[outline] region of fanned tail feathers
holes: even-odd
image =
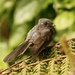
[[[17,56],[21,56],[23,53],[24,55],[24,53],[28,48],[28,47],[32,44],[28,42],[30,41],[26,41],[24,42],[13,51],[5,57],[4,62],[10,62],[14,60]]]

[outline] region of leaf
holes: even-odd
[[[59,12],[59,9],[64,8],[70,9],[75,7],[75,0],[62,0],[64,1],[59,0],[55,0],[53,4],[54,7],[57,11],[57,8]]]
[[[56,30],[63,30],[72,26],[74,22],[74,13],[72,12],[65,11],[63,12],[57,16],[54,20],[54,22],[56,26]]]
[[[66,57],[66,58],[62,60],[62,63],[60,68],[61,70],[60,75],[68,75],[68,73],[70,70],[70,65],[68,57]]]
[[[4,10],[4,4],[6,0],[0,0],[0,15]]]
[[[15,0],[12,1],[12,0],[0,0],[0,14],[2,13],[3,14],[4,13],[5,16],[5,13],[8,13],[8,12],[6,12],[7,11],[9,10],[10,11],[12,8],[14,6]],[[5,12],[5,13],[4,13]]]
[[[14,16],[14,23],[17,24],[21,24],[25,22],[30,21],[42,10],[46,8],[51,2],[53,0],[49,1],[51,0],[38,0],[40,1],[36,0],[30,0],[32,1],[28,0],[20,0],[17,5]]]
[[[71,70],[74,71],[75,71],[75,59],[74,61],[75,57],[75,53],[71,51],[73,50],[67,45],[66,40],[66,34],[63,34],[61,38],[60,39],[61,44],[64,52],[66,54],[70,61]]]

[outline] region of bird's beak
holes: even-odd
[[[53,28],[55,25],[56,24],[52,24]]]

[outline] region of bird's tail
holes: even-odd
[[[10,62],[14,60],[17,56],[20,56],[24,54],[24,53],[28,48],[28,47],[32,44],[28,42],[30,41],[26,41],[24,42],[13,51],[4,58],[4,62]]]

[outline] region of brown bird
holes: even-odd
[[[50,20],[46,18],[43,18],[39,19],[39,20],[38,24],[33,27],[28,33],[26,40],[13,51],[5,57],[4,62],[9,62],[14,61],[12,60],[18,56],[20,56],[24,54],[24,53],[28,48],[29,47],[33,48],[31,49],[34,50],[31,56],[31,59],[35,59],[44,48],[46,48],[46,47],[51,41],[55,33],[55,30],[54,25],[51,20]]]

